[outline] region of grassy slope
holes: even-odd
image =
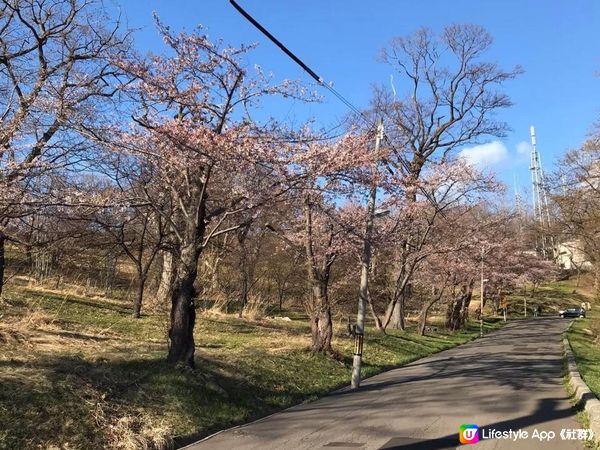
[[[586,383],[595,394],[600,398],[600,303],[594,300],[592,289],[588,287],[578,291],[579,304],[582,301],[589,301],[592,305],[592,309],[588,311],[586,319],[577,319],[568,332],[568,336],[576,361],[579,372]],[[586,287],[591,285],[591,282],[585,284]]]
[[[131,319],[127,304],[112,300],[84,297],[31,289],[25,286],[9,291],[0,309],[0,448],[133,448],[169,441],[169,436],[201,435],[255,418],[284,407],[320,396],[349,382],[352,340],[336,337],[335,346],[345,357],[344,363],[308,353],[309,329],[305,320],[280,321],[274,320],[249,321],[225,316],[203,314],[199,317],[196,335],[198,371],[169,369],[164,363],[166,322],[161,315],[148,315],[139,320]],[[386,337],[366,330],[364,373],[370,375],[467,341],[478,335],[476,326],[464,332],[453,334],[436,333],[422,338],[410,333],[392,332]]]

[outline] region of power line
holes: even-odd
[[[313,71],[298,57],[292,52],[276,38],[265,28],[248,13],[234,0],[230,0],[230,2],[237,11],[242,15],[258,29],[268,38],[301,67],[313,78],[320,84],[323,84],[323,80]]]
[[[370,120],[364,113],[355,106],[339,92],[335,89],[321,77],[297,56],[246,11],[234,0],[229,1],[235,9],[264,35],[270,40],[314,79],[320,85],[324,87],[328,90],[368,125],[372,130],[378,126]],[[409,164],[401,157],[399,152],[384,131],[383,139],[398,155],[398,159],[403,170],[410,172]],[[422,193],[432,204],[436,203],[424,189],[420,189]],[[385,161],[390,171],[390,161]]]
[[[320,85],[327,89],[350,109],[362,118],[366,122],[370,125],[373,125],[364,114],[340,93],[336,90],[314,71],[296,55],[247,12],[234,0],[230,0],[230,2],[235,9],[279,48],[314,79]]]

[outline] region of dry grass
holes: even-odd
[[[248,300],[248,304],[244,307],[243,314],[247,319],[254,320],[259,319],[265,317],[268,307],[270,306],[268,300],[264,298],[260,295],[250,295]]]
[[[12,316],[6,316],[0,313],[0,344],[11,345],[23,345],[30,344],[35,336],[39,334],[39,330],[57,328],[54,324],[55,318],[39,309],[34,309],[22,315]],[[9,299],[3,299],[0,305],[0,311],[4,311],[13,306]]]
[[[153,417],[145,416],[143,413],[138,415],[127,415],[114,420],[108,425],[107,436],[107,444],[109,448],[119,450],[170,450],[175,448],[175,444],[172,438],[172,430],[164,421],[158,420]]]

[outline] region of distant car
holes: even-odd
[[[586,310],[580,307],[570,307],[559,311],[559,314],[561,318],[582,318],[586,317]]]

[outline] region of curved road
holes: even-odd
[[[476,424],[489,435],[491,429],[516,432],[520,429],[528,432],[528,438],[515,441],[505,439],[483,439],[480,432],[480,441],[472,448],[491,449],[582,449],[583,443],[560,439],[560,430],[582,428],[575,420],[575,415],[562,384],[562,350],[561,335],[569,322],[553,318],[540,318],[536,320],[514,322],[483,338],[365,380],[360,390],[337,392],[312,403],[297,406],[247,425],[225,431],[185,448],[197,450],[264,449],[372,449],[437,450],[458,448],[458,429],[461,424]],[[549,441],[541,441],[532,434],[554,431],[557,437]]]

